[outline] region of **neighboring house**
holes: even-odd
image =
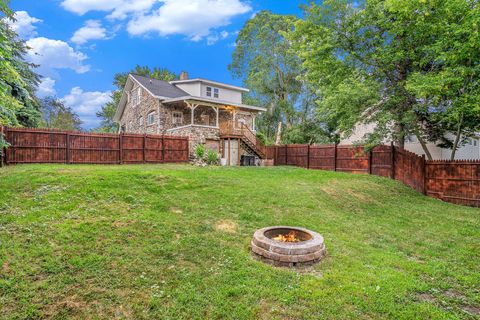
[[[256,138],[255,118],[262,112],[267,110],[260,107],[247,105],[242,103],[242,96],[248,89],[204,79],[188,79],[187,72],[182,72],[180,80],[168,82],[132,74],[129,75],[119,104],[115,115],[114,120],[119,123],[121,132],[147,134],[160,134],[189,137],[190,145],[190,154],[193,155],[197,144],[204,144],[207,149],[211,149],[221,154],[227,164],[234,165],[239,164],[241,155],[253,155],[261,159],[264,155],[264,147]]]
[[[467,143],[458,148],[455,155],[455,160],[471,160],[480,159],[480,133],[475,136],[467,139]],[[375,124],[360,124],[355,127],[352,135],[347,138],[341,140],[340,144],[346,145],[358,143],[362,141],[366,134],[373,132],[375,128]],[[427,143],[427,146],[434,160],[450,160],[452,150],[441,148],[432,143]],[[405,149],[420,155],[424,155],[425,154],[421,145],[416,137],[412,135],[407,137],[405,141]],[[448,134],[447,138],[454,140],[454,135],[452,134]]]

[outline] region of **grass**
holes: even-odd
[[[378,177],[282,167],[270,168],[196,168],[180,165],[94,166],[30,165],[0,169],[0,317],[7,319],[47,318],[100,319],[110,318],[145,319],[478,319],[480,310],[480,210],[449,204],[424,196],[394,181]],[[249,250],[250,239],[256,229],[271,225],[291,225],[307,227],[324,235],[328,254],[323,262],[307,273],[272,267],[252,259]]]

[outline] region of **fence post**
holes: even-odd
[[[8,166],[9,162],[8,155],[7,151],[8,153],[7,147],[4,147],[3,150],[3,160],[6,166]],[[7,138],[6,140],[8,133],[8,127],[2,127],[3,129],[4,138],[7,143],[8,143]]]
[[[123,162],[123,134],[121,131],[119,134],[119,164],[122,164]]]
[[[337,143],[335,143],[334,146],[334,171],[337,171]]]
[[[4,156],[6,152],[6,150],[2,147],[0,151],[0,167],[3,167],[4,161]],[[4,127],[2,126],[0,126],[0,139],[5,139],[4,135]]]
[[[307,169],[311,168],[310,167],[310,144],[308,144],[307,147]]]
[[[67,131],[66,136],[66,163],[69,164],[70,164],[71,160],[70,157],[70,135]]]
[[[285,144],[285,165],[288,165],[288,146],[289,145]]]
[[[394,179],[395,181],[395,147],[393,141],[391,143],[391,179]]]
[[[423,185],[422,192],[425,196],[427,193],[427,171],[425,154],[423,155],[422,156],[422,167],[423,181]]]
[[[371,149],[369,150],[368,159],[368,171],[371,176],[372,173],[372,163],[373,153],[373,149]]]
[[[162,137],[162,162],[165,162],[165,138],[163,134]],[[189,151],[190,146],[188,142],[188,157],[189,155],[190,149]]]
[[[145,151],[146,145],[146,134],[144,134],[143,138],[142,153],[143,163],[146,163],[146,149]]]

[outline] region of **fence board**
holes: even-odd
[[[171,136],[127,134],[106,134],[71,132],[57,130],[22,128],[4,128],[6,140],[11,144],[6,153],[7,164],[34,163],[56,163],[89,164],[143,163],[182,162],[188,162],[188,138]]]

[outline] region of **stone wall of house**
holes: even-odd
[[[194,156],[197,144],[206,144],[207,140],[212,141],[220,141],[219,130],[216,128],[211,128],[192,126],[194,127],[188,126],[190,127],[186,127],[173,130],[168,130],[165,134],[169,135],[189,137],[189,143],[190,157]]]
[[[122,117],[120,123],[120,125],[124,132],[131,133],[149,133],[156,134],[160,131],[158,119],[160,110],[160,102],[155,98],[150,95],[147,91],[140,87],[141,95],[140,103],[135,106],[133,105],[131,96],[134,94],[139,86],[135,85],[129,94],[129,97]],[[154,120],[153,124],[148,124],[148,116],[151,112],[154,116]]]

